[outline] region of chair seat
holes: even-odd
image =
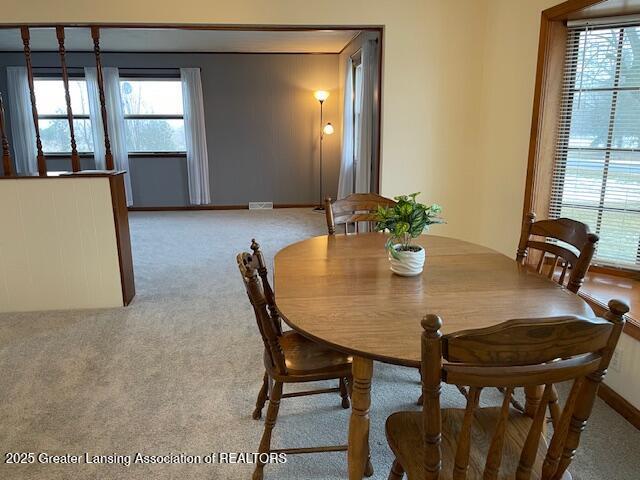
[[[397,412],[388,418],[386,424],[386,433],[390,447],[407,474],[409,480],[425,480],[423,437],[423,412]],[[467,480],[482,479],[489,447],[500,413],[500,408],[481,408],[475,411],[475,418],[471,432],[471,448]],[[504,443],[502,460],[498,480],[514,479],[522,449],[532,421],[530,418],[511,409]],[[442,468],[439,479],[447,480],[452,478],[457,442],[465,413],[464,409],[442,409]],[[532,470],[530,480],[540,479],[542,465],[547,447],[544,439],[541,435],[536,458]]]
[[[278,339],[284,355],[287,372],[286,378],[290,381],[296,381],[292,376],[299,376],[308,382],[311,378],[326,379],[346,377],[351,375],[351,356],[322,345],[305,337],[295,331],[287,331]],[[270,357],[265,353],[265,365],[270,371]]]

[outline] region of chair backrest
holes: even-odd
[[[388,207],[396,205],[395,201],[374,193],[356,193],[348,196],[333,203],[331,198],[327,197],[325,201],[325,210],[328,232],[331,235],[336,234],[336,225],[344,225],[345,234],[350,233],[350,225],[353,225],[352,229],[354,233],[359,233],[359,222],[367,222],[371,231],[375,222],[375,213],[379,206]]]
[[[287,373],[284,355],[279,342],[279,338],[282,334],[280,318],[277,309],[273,293],[268,281],[267,272],[262,254],[257,243],[253,239],[251,247],[254,253],[243,252],[237,255],[237,262],[246,291],[255,314],[258,326],[266,351],[270,358],[272,366],[278,374],[283,375]]]
[[[262,283],[263,293],[264,293],[270,315],[275,323],[278,334],[282,335],[281,319],[275,303],[275,296],[272,288],[269,282],[265,260],[259,245],[253,238],[250,247],[257,262],[258,267],[257,271]]]
[[[537,454],[547,410],[556,407],[559,413],[554,424],[554,432],[548,447],[542,469],[542,480],[556,480],[561,478],[573,458],[581,434],[591,413],[598,387],[604,376],[624,324],[623,316],[630,309],[623,303],[613,299],[604,318],[588,319],[570,316],[536,319],[512,320],[492,327],[465,331],[443,336],[439,332],[443,321],[436,315],[427,315],[423,320],[422,348],[423,408],[425,463],[428,479],[437,479],[441,468],[441,424],[440,397],[441,381],[455,385],[466,385],[470,387],[463,421],[459,434],[454,462],[453,478],[464,478],[468,468],[474,416],[482,387],[502,387],[506,393],[488,451],[483,479],[497,478],[500,467],[506,427],[509,420],[510,399],[515,387],[533,387],[544,384],[544,390],[523,446],[516,472],[505,472],[520,480],[528,479]],[[563,409],[559,408],[554,384],[572,380],[573,384]]]
[[[524,220],[517,252],[517,261],[524,264],[533,260],[536,265],[536,271],[542,275],[546,265],[548,269],[546,275],[551,279],[556,279],[561,285],[565,285],[566,274],[569,270],[568,280],[566,286],[568,290],[577,293],[581,286],[590,264],[599,238],[596,234],[590,233],[589,228],[586,224],[567,218],[561,218],[554,220],[543,220],[536,222],[534,213],[529,213]],[[546,241],[548,239],[558,240],[577,248],[578,254],[567,248],[558,244]],[[531,259],[529,253],[531,249],[539,251],[539,258]],[[561,268],[558,275],[557,267]]]

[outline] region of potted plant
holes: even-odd
[[[439,215],[443,209],[435,203],[429,206],[416,202],[416,198],[419,193],[394,197],[397,203],[394,207],[378,207],[376,214],[376,230],[389,232],[390,236],[385,245],[388,252],[392,272],[402,276],[412,276],[419,275],[423,270],[425,259],[425,251],[423,247],[412,243],[414,239],[428,229],[431,224],[445,223]]]

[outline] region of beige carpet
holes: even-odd
[[[252,467],[244,465],[63,465],[43,464],[5,465],[5,452],[45,452],[49,454],[134,455],[137,451],[151,456],[178,453],[204,456],[211,452],[250,452],[256,450],[263,424],[250,418],[262,376],[261,343],[235,264],[235,252],[246,248],[254,235],[270,259],[283,245],[324,232],[324,217],[305,210],[279,210],[261,212],[236,211],[230,212],[138,213],[130,215],[138,296],[129,308],[95,311],[55,312],[0,315],[0,449],[4,458],[0,466],[0,479],[234,479],[249,478]],[[634,480],[639,479],[640,433],[599,400],[572,468],[575,480]],[[274,435],[274,447],[344,443],[348,413],[340,408],[337,394],[284,400]],[[416,371],[376,363],[373,391],[371,446],[376,479],[385,479],[392,459],[383,434],[384,419],[394,410],[412,408],[419,389]],[[346,479],[346,456],[342,453],[290,457],[287,464],[266,467],[266,479]],[[444,395],[444,406],[462,405],[460,394],[448,388]],[[489,404],[497,400],[490,391],[482,400]]]

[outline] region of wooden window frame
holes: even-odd
[[[536,212],[544,219],[549,211],[556,146],[558,119],[561,111],[562,87],[568,30],[567,25],[568,20],[605,17],[640,13],[640,1],[606,0],[569,0],[541,12],[541,17],[536,74],[524,201],[522,215],[524,220],[529,212]],[[593,273],[602,273],[624,277],[640,281],[640,272],[630,269],[593,265],[589,271]],[[640,322],[630,318],[625,331],[640,341]]]

